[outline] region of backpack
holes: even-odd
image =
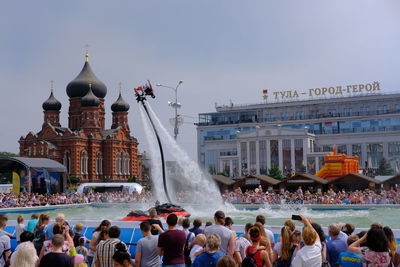
[[[249,246],[246,250],[246,256],[243,260],[241,264],[241,267],[257,267],[256,262],[254,258],[254,256],[259,250],[263,250],[261,249],[257,249],[255,253],[250,254],[249,251]]]
[[[81,238],[83,237],[83,235],[79,233],[75,233],[73,240],[74,245],[75,247],[79,246],[80,237]]]

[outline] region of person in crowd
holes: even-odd
[[[238,265],[232,257],[228,256],[224,256],[220,258],[217,263],[217,267],[237,267]]]
[[[31,221],[30,219],[26,227],[26,230],[33,233],[36,225],[37,225],[38,221],[38,215],[34,213],[34,214],[31,215]]]
[[[234,223],[233,219],[230,217],[226,217],[225,220],[224,226],[231,230],[232,230],[232,227]]]
[[[186,239],[186,233],[180,230],[177,230],[176,225],[177,227],[178,217],[174,214],[170,214],[167,218],[168,231],[161,234],[158,239],[158,246],[157,250],[159,255],[163,257],[163,266],[183,267],[185,266],[184,251],[184,247]]]
[[[83,224],[81,223],[77,223],[75,226],[74,239],[73,237],[74,246],[77,247],[79,245],[81,237],[82,238],[84,238],[85,242],[90,242],[90,240],[87,240],[85,236],[81,233],[83,229]]]
[[[189,229],[189,231],[194,233],[195,235],[196,236],[201,233],[203,233],[203,230],[200,228],[202,224],[202,220],[198,218],[196,218],[195,220],[194,218],[193,224],[193,228]]]
[[[124,244],[120,243],[119,243],[115,245],[115,248],[116,250],[112,258],[114,265],[112,266],[117,267],[133,267],[132,260],[129,253],[128,254],[127,248]],[[154,266],[152,265],[141,265],[144,266]],[[149,233],[151,236],[150,230]]]
[[[392,258],[392,260],[395,256],[397,245],[394,235],[394,234],[391,228],[387,226],[383,227],[383,229],[389,243],[389,249],[390,255]]]
[[[192,261],[191,260],[190,255],[190,251],[192,246],[192,242],[193,242],[195,238],[195,234],[189,231],[190,224],[190,220],[187,218],[185,218],[182,222],[183,231],[184,231],[186,236],[185,239],[184,254],[185,260],[185,264],[187,267],[191,266]]]
[[[10,237],[2,232],[6,226],[8,221],[8,217],[6,215],[2,215],[0,218],[0,232],[1,230],[0,237],[0,256],[1,254],[0,263],[0,267],[2,267],[9,263],[9,258],[11,254],[11,246]]]
[[[17,217],[17,225],[15,229],[15,233],[17,242],[20,243],[20,237],[21,233],[25,231],[25,226],[23,217],[21,215]]]
[[[61,226],[64,225],[65,219],[65,215],[62,213],[58,213],[55,218],[55,222],[48,225],[45,230],[46,238],[47,240],[51,240],[53,235],[53,229],[56,224]]]
[[[42,258],[40,261],[39,267],[48,267],[52,266],[57,267],[73,267],[74,263],[72,257],[71,257],[65,253],[63,253],[62,248],[64,244],[65,240],[64,241],[64,236],[60,234],[54,234],[51,241],[52,242],[53,250]]]
[[[160,228],[164,230],[161,221],[157,219],[156,218],[158,214],[157,215],[157,210],[154,208],[153,208],[149,210],[149,215],[150,219],[146,220],[153,226],[152,227],[151,231],[152,235],[158,235],[159,233],[159,232],[153,225],[156,224],[160,226]]]
[[[287,226],[292,234],[295,230],[296,226],[296,225],[294,221],[290,219],[288,221],[287,219],[284,223],[284,226]]]
[[[311,224],[309,220],[302,215],[300,215],[302,219],[301,221],[304,225],[302,232],[302,237],[304,245],[296,254],[292,262],[292,267],[321,267],[322,263],[322,258],[321,254],[322,246],[320,240],[320,238],[318,234]]]
[[[12,254],[11,256],[10,263],[10,267],[35,267],[38,261],[38,257],[36,253],[36,250],[32,242],[34,238],[33,232],[25,231],[21,233],[20,238],[20,243]]]
[[[119,239],[120,235],[120,228],[117,226],[112,226],[108,229],[108,233],[109,239],[99,243],[96,247],[96,251],[94,257],[95,267],[113,267],[113,256],[116,250],[116,246],[119,242],[120,243],[125,246],[125,250],[127,250],[125,243],[123,242]]]
[[[212,226],[212,222],[211,221],[207,221],[205,225],[205,228],[211,226]]]
[[[339,224],[337,223],[330,223],[328,227],[328,233],[330,237],[330,239],[327,243],[327,258],[331,266],[332,267],[339,267],[339,254],[347,251],[347,244],[344,240],[339,238],[340,228]]]
[[[78,245],[76,247],[76,253],[82,255],[83,257],[83,262],[86,263],[87,263],[87,261],[88,249],[85,247],[86,241],[85,237],[81,237],[78,242]]]
[[[349,251],[358,254],[361,258],[363,262],[363,266],[378,266],[383,267],[390,266],[391,262],[389,251],[389,243],[383,230],[384,229],[374,226],[369,229],[369,230],[363,237],[353,243],[349,247]],[[364,245],[360,247],[361,244],[365,244]]]
[[[272,231],[266,228],[266,219],[264,215],[258,215],[256,218],[256,224],[257,222],[262,224],[269,239],[271,247],[273,248],[274,246],[274,235]]]
[[[243,259],[242,264],[248,260],[248,259],[252,258],[255,263],[257,267],[272,267],[272,260],[270,256],[270,251],[265,247],[260,245],[260,242],[262,237],[261,232],[259,227],[255,226],[253,226],[249,231],[249,235],[252,242],[252,245],[247,247],[246,252],[246,257]]]
[[[176,229],[181,230],[183,230],[183,225],[182,227],[183,220],[186,218],[182,217],[179,217],[178,220],[177,224]]]
[[[277,262],[277,266],[281,267],[286,266],[290,266],[294,253],[295,249],[296,251],[297,246],[292,243],[292,233],[289,227],[285,226],[281,228],[281,241],[276,244],[273,251],[273,262]]]
[[[352,235],[353,231],[354,233],[355,228],[354,224],[350,223],[345,223],[347,224],[344,224],[341,230],[343,232],[348,236]]]
[[[91,267],[93,264],[94,254],[96,250],[96,246],[98,245],[99,241],[99,236],[102,230],[107,230],[109,229],[111,225],[110,221],[106,220],[103,220],[98,227],[94,229],[91,240],[89,245],[88,258],[88,266]]]
[[[321,243],[322,248],[321,250],[322,262],[324,263],[328,263],[327,256],[327,250],[326,237],[324,231],[321,226],[320,224],[313,222],[310,221],[312,226],[317,233]]]
[[[260,246],[262,246],[266,248],[267,250],[268,251],[272,253],[272,249],[271,247],[270,240],[265,231],[265,229],[263,225],[259,222],[256,222],[253,226],[258,228],[261,235]],[[272,254],[271,257],[272,259]]]
[[[52,235],[58,234],[63,235],[65,241],[62,247],[62,252],[68,254],[70,250],[74,247],[73,240],[70,235],[70,230],[68,225],[63,225],[57,224],[53,226],[53,231]],[[54,249],[53,245],[51,240],[45,240],[43,244],[42,248],[39,255],[39,259],[42,259],[44,255],[45,255],[53,251]]]
[[[393,263],[395,267],[399,267],[400,265],[400,245],[398,245],[396,249],[395,256],[393,260]]]
[[[40,255],[40,252],[43,246],[43,244],[46,239],[45,233],[45,229],[47,226],[50,220],[50,218],[49,216],[45,214],[41,214],[39,217],[39,219],[37,225],[35,226],[34,233],[34,239],[33,243],[37,252],[37,255]]]
[[[339,255],[338,263],[343,267],[362,267],[362,261],[361,257],[357,254],[352,252],[347,251],[345,252],[341,252]],[[353,243],[357,241],[360,238],[356,235],[350,235],[347,240],[347,245],[349,246]]]
[[[245,230],[243,235],[240,236],[235,239],[235,247],[234,258],[237,264],[241,264],[246,255],[246,251],[247,247],[251,245],[250,241],[249,240],[249,231],[253,226],[253,224],[251,223],[247,223],[244,230]]]
[[[225,214],[224,212],[219,210],[215,212],[214,217],[215,224],[207,227],[204,229],[204,233],[207,237],[211,234],[216,234],[220,237],[221,241],[220,249],[223,254],[226,255],[233,256],[235,247],[235,244],[233,235],[232,231],[225,227],[224,228],[225,220]]]
[[[136,267],[159,267],[161,264],[160,258],[157,253],[158,235],[152,235],[151,230],[151,226],[148,220],[140,223],[140,229],[143,236],[137,243],[135,259]]]
[[[196,257],[194,261],[192,266],[195,267],[216,267],[219,259],[225,255],[220,251],[221,239],[219,235],[212,233],[207,236],[207,250]]]
[[[207,250],[205,248],[207,241],[206,237],[205,235],[201,233],[196,236],[192,244],[194,244],[193,245],[190,251],[190,258],[192,263],[193,263],[196,257]]]

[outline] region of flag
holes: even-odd
[[[12,172],[12,181],[13,187],[12,191],[16,194],[19,194],[20,190],[20,177],[17,172]]]
[[[268,94],[268,89],[264,89],[263,92],[263,94]]]

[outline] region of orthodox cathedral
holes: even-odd
[[[105,99],[107,92],[107,86],[98,79],[92,70],[86,52],[86,59],[83,68],[76,78],[67,85],[66,92],[69,97],[69,108],[68,127],[62,127],[60,123],[60,112],[62,104],[55,97],[52,90],[48,99],[42,104],[44,115],[44,121],[41,130],[37,133],[30,132],[19,140],[21,157],[33,157],[53,159],[65,165],[68,171],[68,175],[81,178],[82,182],[122,182],[133,176],[140,177],[140,164],[138,152],[138,140],[130,135],[130,129],[128,123],[128,116],[129,104],[125,102],[120,93],[118,99],[111,105],[112,115],[112,122],[111,129],[105,129]]]

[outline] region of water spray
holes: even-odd
[[[167,199],[169,203],[173,203],[172,202],[169,196],[167,186],[166,179],[165,166],[163,149],[159,135],[154,123],[149,113],[148,109],[146,105],[146,96],[150,96],[151,98],[155,98],[155,96],[150,81],[148,80],[147,84],[134,88],[134,90],[137,102],[142,104],[151,124],[156,136],[159,147],[161,159],[162,171],[163,183],[164,189]]]

